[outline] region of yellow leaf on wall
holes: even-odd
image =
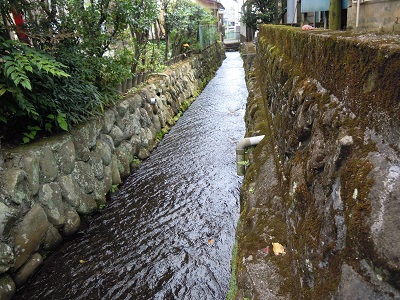
[[[279,243],[272,243],[273,249],[274,254],[277,255],[285,255],[286,253],[284,247]]]

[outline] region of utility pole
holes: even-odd
[[[329,29],[334,30],[340,30],[341,28],[341,0],[330,0],[329,15]]]

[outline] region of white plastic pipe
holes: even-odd
[[[357,0],[357,4],[356,15],[356,28],[358,27],[359,23],[359,16],[360,6],[361,0]]]
[[[245,158],[245,152],[247,148],[251,146],[258,145],[260,142],[265,136],[266,135],[261,135],[259,136],[245,138],[239,141],[236,147],[236,155],[237,171],[237,175],[242,176],[244,176],[245,170],[245,165],[243,165],[243,162]]]

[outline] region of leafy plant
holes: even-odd
[[[65,113],[61,113],[56,116],[52,114],[50,114],[46,117],[51,120],[56,120],[59,127],[66,131],[68,131],[68,125],[66,119],[66,115]],[[51,125],[50,123],[46,123],[45,128],[49,131],[51,131]]]
[[[30,142],[32,140],[36,137],[37,132],[41,130],[42,129],[37,126],[28,126],[28,131],[23,133],[24,137],[23,138],[23,142],[26,143]]]
[[[3,56],[0,62],[0,67],[4,75],[0,79],[0,96],[5,100],[0,108],[0,120],[6,123],[9,116],[16,113],[38,119],[39,114],[35,105],[26,95],[27,91],[32,91],[32,85],[30,76],[35,73],[40,76],[44,76],[48,74],[55,77],[67,77],[71,76],[64,71],[66,67],[51,57],[45,54],[35,50],[22,43],[17,41],[7,40],[0,38],[0,51]]]
[[[159,131],[158,133],[157,131],[156,138],[157,141],[161,141],[165,134],[163,131]]]
[[[226,299],[228,300],[232,300],[236,298],[237,290],[237,283],[236,278],[237,266],[238,246],[238,242],[236,241],[234,245],[232,250],[231,267],[231,275],[229,287],[229,291],[228,291]]]
[[[118,191],[118,184],[113,184],[110,189],[111,194],[112,193],[116,193],[114,192]]]
[[[131,164],[133,168],[138,168],[141,164],[141,160],[136,156],[134,156],[132,160],[132,163]]]
[[[165,60],[167,60],[170,51],[170,47],[172,48],[171,55],[173,57],[181,53],[182,53],[182,44],[187,43],[190,45],[194,45],[198,42],[199,32],[199,25],[206,25],[215,24],[217,21],[207,10],[189,0],[178,0],[174,1],[168,0],[162,0],[162,7],[164,11],[165,25],[165,33],[167,37],[166,42]]]
[[[237,162],[237,164],[245,166],[249,166],[250,165],[249,161],[239,161],[241,162]]]
[[[275,1],[267,0],[246,0],[243,5],[242,10],[243,12],[241,21],[251,28],[256,30],[259,23],[263,23],[267,24],[272,23],[278,23],[286,11],[286,2],[279,3]]]

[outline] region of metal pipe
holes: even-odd
[[[361,0],[357,0],[357,4],[356,15],[356,28],[358,28],[359,22],[359,18],[360,4]]]
[[[265,136],[266,135],[262,135],[258,136],[245,138],[239,141],[236,147],[236,157],[237,171],[237,175],[242,176],[244,176],[245,170],[245,166],[243,163],[245,158],[245,154],[246,148],[250,147],[251,146],[258,145],[260,142]]]

